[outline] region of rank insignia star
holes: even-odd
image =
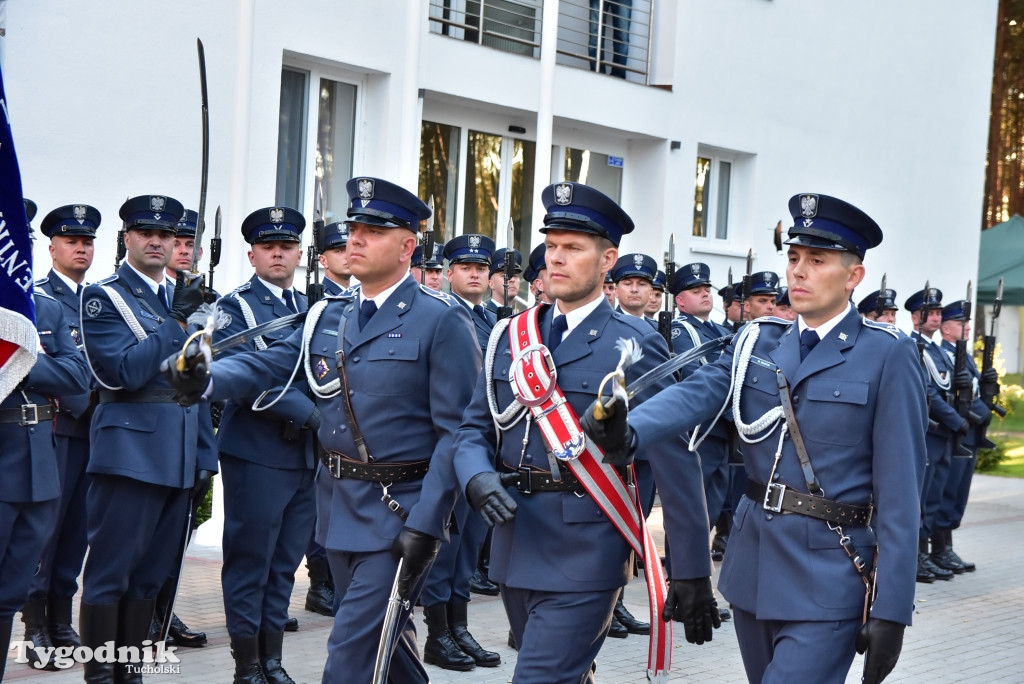
[[[846,341],[848,336],[847,335],[846,333],[839,333],[838,338],[839,336],[840,341]]]
[[[590,330],[589,331],[589,335],[592,336],[597,336],[598,332],[596,329],[592,329]]]
[[[328,374],[330,370],[328,365],[325,360],[321,358],[315,365],[314,371],[318,380],[323,380]]]
[[[404,301],[397,303],[397,307],[401,310],[405,308],[406,304]]]

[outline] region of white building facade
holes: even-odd
[[[200,182],[201,132],[196,37],[206,45],[211,139],[207,226],[219,204],[224,210],[224,249],[214,286],[224,293],[251,274],[239,228],[248,212],[271,205],[291,205],[312,220],[317,185],[322,185],[328,222],[345,214],[344,180],[355,174],[385,177],[434,198],[439,240],[470,231],[488,233],[503,247],[509,218],[515,223],[515,245],[526,255],[540,238],[540,188],[563,179],[586,181],[619,200],[638,225],[620,250],[648,252],[660,262],[674,233],[677,263],[707,262],[716,286],[743,275],[748,248],[754,250],[754,270],[785,272],[785,258],[773,247],[772,232],[779,220],[788,228],[787,200],[798,191],[832,194],[858,205],[881,224],[886,240],[867,257],[868,279],[854,299],[876,289],[884,272],[902,300],[929,281],[955,300],[976,272],[998,0],[867,0],[849,4],[810,0],[322,0],[238,0],[120,1],[0,0],[4,80],[25,191],[44,213],[64,203],[91,203],[103,213],[90,281],[107,275],[113,268],[119,205],[130,195],[167,194],[196,209]],[[42,275],[50,266],[44,238],[36,244],[36,271]]]

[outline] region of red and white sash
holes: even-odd
[[[513,392],[520,403],[528,407],[547,446],[557,458],[564,461],[574,475],[643,562],[649,597],[651,631],[649,647],[648,675],[652,682],[667,681],[671,666],[672,622],[662,622],[661,615],[665,603],[666,581],[655,542],[646,525],[636,488],[631,492],[615,468],[603,463],[603,451],[584,436],[574,411],[557,385],[557,373],[547,348],[543,345],[539,324],[539,307],[535,307],[511,319],[508,330],[513,364],[509,377]]]

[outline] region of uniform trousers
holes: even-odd
[[[792,684],[796,682],[813,682],[817,684],[841,684],[845,682],[855,654],[854,641],[861,624],[859,619],[832,621],[796,621],[758,620],[754,614],[738,608],[734,604],[732,608],[737,637],[748,681],[754,684]]]
[[[328,656],[322,679],[323,684],[371,681],[376,660],[376,655],[397,566],[390,550],[371,552],[345,552],[328,549],[327,556],[337,589],[344,597],[335,616],[334,624],[328,642]],[[397,684],[427,684],[429,678],[420,659],[414,622],[411,618],[411,609],[401,609],[396,632],[396,642],[393,648],[388,681]],[[422,579],[411,591],[410,606],[414,605],[422,586]]]
[[[522,589],[501,585],[501,595],[516,643],[520,645],[518,658],[513,677],[515,684],[582,684],[595,682],[592,666],[605,639],[620,588],[582,592],[557,592]]]
[[[0,621],[8,620],[22,608],[28,595],[29,586],[47,535],[52,525],[59,506],[59,498],[41,502],[0,502]],[[1,656],[6,658],[6,652]]]
[[[928,461],[925,469],[924,486],[921,497],[922,515],[922,521],[920,535],[921,539],[927,539],[936,531],[935,520],[939,510],[943,492],[949,477],[952,464],[952,444],[951,440],[928,434],[926,438]]]
[[[229,635],[235,639],[250,637],[261,632],[282,632],[288,617],[288,609],[296,571],[309,541],[309,532],[315,524],[316,510],[312,470],[271,468],[222,453],[220,458],[225,510],[222,581],[225,610]]]
[[[116,475],[92,474],[87,494],[87,515],[89,550],[84,569],[82,601],[96,606],[117,603],[121,598],[148,599],[156,598],[162,586],[181,561],[181,543],[184,535],[189,505],[189,490],[147,483]]]
[[[955,458],[951,459],[950,471],[941,498],[941,502],[934,518],[934,525],[937,530],[953,530],[959,528],[965,511],[977,461],[977,450],[972,448],[972,456],[968,458]]]
[[[72,598],[78,591],[78,581],[87,548],[86,511],[86,496],[90,477],[86,472],[89,453],[89,441],[87,437],[56,435],[56,451],[62,486],[58,513],[52,529],[47,530],[48,539],[41,554],[39,571],[32,579],[29,594],[30,598],[49,596],[55,598]]]

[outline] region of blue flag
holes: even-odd
[[[32,297],[33,278],[32,273],[32,248],[19,170],[12,137],[2,73],[0,68],[0,401],[4,400],[27,375],[35,363],[39,342],[35,326],[34,305]]]

